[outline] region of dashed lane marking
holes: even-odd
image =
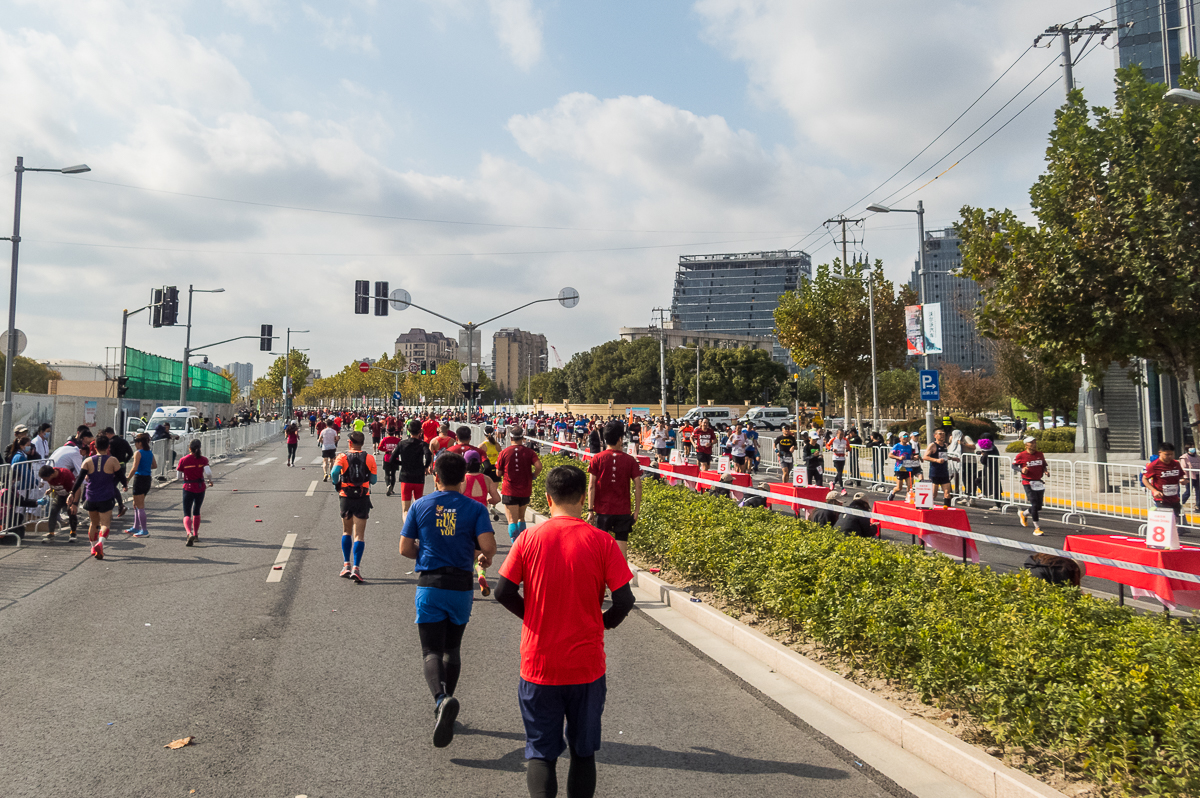
[[[318,480],[313,480],[310,485],[306,493],[306,497],[312,497],[315,493],[316,488],[320,481]]]
[[[289,558],[298,535],[294,533],[288,533],[278,555],[266,580],[268,583],[281,581],[285,565]]]
[[[256,465],[266,465],[279,459],[278,457],[268,457],[257,463]]]
[[[321,465],[323,461],[323,457],[319,457],[311,461],[310,465]]]

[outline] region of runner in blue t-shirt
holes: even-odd
[[[447,452],[436,460],[434,469],[437,492],[416,501],[409,511],[401,533],[400,555],[417,560],[414,569],[418,575],[415,600],[416,618],[424,659],[424,674],[435,701],[434,746],[445,747],[453,740],[453,724],[459,710],[459,701],[453,696],[461,670],[460,646],[471,613],[474,584],[474,567],[476,560],[485,569],[489,567],[496,552],[496,542],[486,507],[462,494],[466,472],[466,462],[459,453]]]
[[[903,489],[907,491],[912,489],[912,471],[918,464],[915,451],[908,441],[908,435],[905,431],[899,434],[900,441],[891,448],[889,457],[895,461],[894,471],[897,482],[897,486],[892,490],[888,497],[889,502]]]

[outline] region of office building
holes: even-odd
[[[1180,60],[1183,54],[1197,55],[1197,18],[1200,11],[1184,0],[1117,0],[1117,25],[1123,27],[1117,35],[1116,61],[1122,67],[1140,63],[1148,80],[1178,87]]]
[[[991,373],[994,367],[994,357],[978,331],[974,315],[981,296],[979,285],[973,280],[956,274],[962,263],[959,238],[952,227],[941,230],[925,231],[925,303],[941,303],[942,341],[942,354],[929,356],[929,368],[937,368],[939,364],[945,362],[957,364],[963,371],[978,369]],[[920,296],[919,261],[914,265],[909,286]]]
[[[408,363],[425,361],[439,366],[458,359],[458,341],[447,337],[439,332],[427,332],[420,328],[413,328],[408,332],[399,336],[395,342],[394,353],[403,355]]]
[[[253,384],[253,375],[254,371],[252,363],[233,362],[224,367],[236,380],[239,387],[243,392]]]
[[[742,336],[769,336],[774,340],[774,312],[783,293],[796,289],[801,280],[811,279],[811,257],[803,251],[780,250],[734,254],[690,255],[680,256],[674,286],[671,313],[682,329],[703,334]],[[772,348],[773,360],[788,363],[788,352],[775,342]]]
[[[769,335],[759,336],[696,332],[684,329],[676,317],[664,323],[661,332],[665,337],[666,348],[693,347],[739,348],[747,346],[773,353],[776,343],[775,338]],[[633,341],[646,337],[659,338],[660,328],[656,326],[647,327],[622,327],[619,331],[620,340]]]
[[[523,397],[514,396],[522,381],[532,374],[546,373],[549,353],[545,336],[512,328],[502,328],[493,335],[492,365],[495,382],[502,394],[515,400],[523,401]]]

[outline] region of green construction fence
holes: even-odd
[[[125,396],[129,398],[171,402],[178,402],[183,362],[147,353],[127,347],[125,359],[125,373],[128,378]],[[188,392],[188,402],[203,402],[228,403],[231,399],[232,381],[216,373],[192,364],[189,368],[190,384]]]

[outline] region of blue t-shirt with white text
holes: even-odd
[[[487,509],[484,505],[467,497],[460,492],[438,491],[414,502],[402,529],[402,536],[419,540],[420,544],[414,570],[418,572],[433,570],[444,567],[453,567],[469,572],[473,569],[477,536],[493,532]]]

